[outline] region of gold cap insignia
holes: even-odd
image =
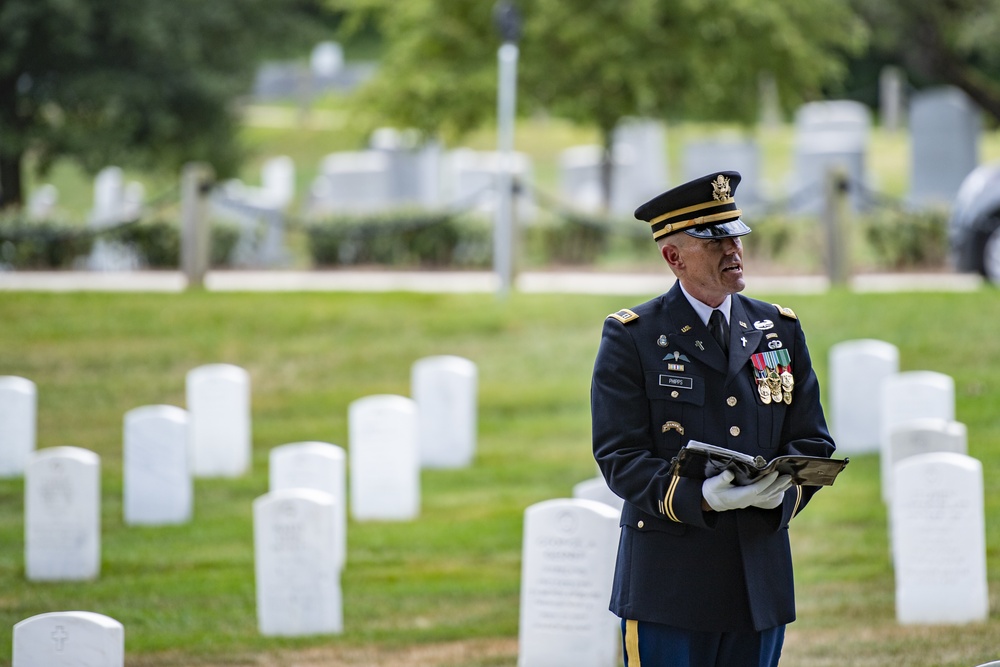
[[[713,182],[712,180],[713,194],[713,199],[717,201],[728,199],[731,195],[729,179],[721,174],[719,174]]]

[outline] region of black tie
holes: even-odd
[[[729,335],[728,330],[728,326],[724,317],[719,309],[713,310],[708,323],[709,329],[724,353],[728,356],[728,341]]]

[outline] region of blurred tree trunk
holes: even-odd
[[[0,154],[0,211],[14,207],[20,207],[24,204],[23,187],[20,168],[21,156],[14,156],[7,154]]]

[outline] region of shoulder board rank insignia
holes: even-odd
[[[782,315],[791,319],[797,319],[797,317],[793,310],[789,308],[780,306],[779,304],[772,304],[778,311]]]
[[[609,315],[608,317],[614,318],[624,324],[637,320],[640,317],[635,313],[628,309],[623,309]]]

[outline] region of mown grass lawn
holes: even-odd
[[[0,293],[0,375],[26,376],[38,385],[38,447],[72,445],[93,450],[102,456],[102,576],[92,583],[26,583],[23,559],[23,482],[0,479],[0,665],[10,665],[11,627],[24,618],[48,611],[78,609],[105,613],[125,624],[128,664],[154,665],[250,664],[253,655],[331,646],[350,650],[372,645],[392,650],[443,642],[512,639],[517,633],[522,511],[534,502],[569,495],[574,484],[596,474],[590,451],[589,386],[591,367],[605,314],[652,296],[513,295],[504,301],[490,295],[190,293],[180,294]],[[875,456],[856,456],[836,486],[821,493],[792,527],[800,619],[790,628],[783,665],[857,665],[970,666],[1000,657],[1000,379],[1000,293],[991,289],[965,294],[854,294],[838,291],[812,296],[755,295],[751,278],[748,293],[793,307],[804,323],[817,371],[825,384],[829,346],[846,339],[878,338],[898,345],[902,370],[936,370],[956,378],[957,418],[968,426],[970,454],[984,463],[992,614],[988,622],[959,627],[900,627],[894,620],[894,586]],[[350,523],[347,567],[343,575],[345,632],[335,637],[276,639],[257,635],[254,602],[251,502],[267,491],[267,455],[272,446],[316,439],[347,447],[347,408],[352,400],[378,393],[409,395],[410,364],[430,354],[456,354],[473,360],[479,368],[479,441],[475,465],[463,470],[424,472],[420,518],[410,523]],[[122,418],[127,409],[152,404],[184,405],[184,374],[198,364],[235,363],[250,371],[253,395],[254,468],[245,478],[196,481],[195,518],[188,526],[126,528],[122,520]],[[465,663],[514,665],[514,658]]]

